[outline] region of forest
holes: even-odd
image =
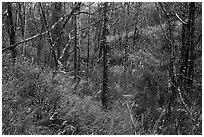
[[[2,135],[9,135],[202,135],[202,2],[196,2],[2,2]]]

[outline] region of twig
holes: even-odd
[[[136,126],[134,122],[133,116],[131,112],[132,107],[131,106],[131,110],[128,103],[126,100],[127,107],[129,112],[129,114],[132,124],[136,130],[136,128]],[[132,103],[134,104],[136,102]],[[135,130],[135,135],[136,133],[136,132]],[[133,106],[133,105],[132,105],[132,106]]]
[[[110,27],[111,29],[119,20],[120,18],[121,20],[121,17],[118,17],[115,22],[112,23]]]
[[[179,93],[179,98],[182,103],[189,114],[190,116],[191,114],[190,109],[189,109],[182,96],[180,88],[178,87],[177,89]]]

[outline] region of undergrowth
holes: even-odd
[[[58,72],[53,73],[52,69],[46,68],[41,68],[34,64],[31,65],[29,61],[23,61],[19,60],[14,67],[3,64],[3,74],[2,97],[2,134],[11,135],[17,134],[38,135],[72,134],[75,135],[117,135],[150,134],[202,134],[202,119],[201,115],[202,113],[199,108],[195,107],[191,108],[192,116],[188,115],[185,110],[174,110],[172,117],[167,116],[164,108],[158,108],[145,105],[148,103],[135,98],[123,97],[122,90],[119,83],[114,83],[115,87],[110,89],[113,91],[111,109],[104,111],[101,106],[101,102],[97,98],[101,93],[97,91],[89,91],[97,88],[93,88],[94,83],[89,83],[89,87],[85,86],[86,80],[80,81],[76,88],[73,82],[73,78],[69,75]],[[57,113],[57,118],[55,122],[50,122],[50,117]]]

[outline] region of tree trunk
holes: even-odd
[[[125,78],[129,76],[127,72],[128,63],[127,65],[128,59],[128,36],[129,26],[128,28],[129,21],[129,17],[128,19],[129,15],[129,4],[127,1],[126,5],[126,9],[127,11],[126,12],[127,16],[125,24],[125,34],[126,32],[125,40],[126,38],[125,43],[125,55],[124,70],[124,78],[127,79]],[[128,81],[125,81],[125,87],[127,83],[126,82]]]
[[[56,43],[55,47],[57,48],[55,48],[57,51],[57,58],[58,60],[61,54],[61,52],[63,48],[61,42],[62,44],[61,31],[62,27],[62,23],[60,23],[53,29],[52,34],[52,38],[54,43]],[[61,17],[62,15],[62,3],[60,2],[54,2],[52,6],[53,6],[52,15],[52,24],[56,23]]]
[[[75,35],[74,40],[74,81],[76,82],[78,77],[79,69],[79,54],[78,50],[79,52],[78,43],[78,26],[77,21],[78,23],[77,16],[76,14],[74,17],[73,15],[74,26],[75,24],[74,33]],[[80,9],[80,7],[78,7],[77,11],[81,10]],[[77,1],[76,3],[73,5],[77,5]]]
[[[194,49],[195,51],[194,42],[194,32],[195,8],[195,3],[193,2],[192,1],[189,5],[189,19],[187,23],[188,24],[183,24],[182,33],[182,40],[181,57],[181,61],[179,81],[180,86],[182,90],[183,95],[186,95],[185,99],[189,98],[190,96],[190,91],[193,85],[193,80],[194,62]]]
[[[24,17],[23,15],[24,19],[22,22],[22,31],[23,39],[27,38],[26,37],[27,27],[27,19],[26,18],[27,14],[27,10],[26,1],[24,4]],[[23,46],[23,56],[25,56],[26,50],[26,41]],[[24,22],[23,23],[23,21],[24,21]],[[23,29],[23,27],[24,27],[24,28]]]
[[[8,27],[8,32],[10,39],[10,45],[16,44],[15,43],[15,39],[16,41],[15,34],[15,28],[13,20],[12,5],[13,4],[9,2],[5,4],[7,4],[8,16],[7,21],[8,25],[7,23]],[[14,64],[15,64],[15,60],[17,55],[17,51],[15,47],[14,47],[12,48],[11,48],[13,63]]]
[[[90,56],[89,58],[90,52],[90,33],[89,35],[90,31],[90,28],[88,28],[88,32],[87,37],[88,41],[87,39],[87,65],[86,63],[87,67],[87,73],[86,71],[87,75],[86,73],[87,79],[88,83],[89,81],[88,77],[89,75],[89,62],[90,58],[89,60]],[[89,13],[88,18],[88,24],[90,24],[90,19],[91,17]],[[88,10],[90,14],[90,10],[91,6],[90,4],[92,3],[89,3],[89,10]]]
[[[189,60],[188,71],[187,75],[188,79],[187,78],[188,92],[189,92],[193,85],[193,79],[194,63],[194,52],[195,48],[194,45],[194,39],[195,29],[194,25],[195,17],[195,2],[191,2],[190,5],[189,21],[189,27],[190,33],[189,31],[190,36],[189,41]]]
[[[50,31],[48,31],[48,35],[50,46],[50,51],[51,55],[48,56],[50,56],[48,60],[50,64],[51,68],[52,67],[56,67],[54,68],[57,69],[59,65],[58,62],[57,57],[55,53],[54,44],[53,37],[55,37],[51,35]],[[39,3],[42,13],[43,19],[45,23],[46,29],[49,30],[48,22],[47,22],[44,11],[43,4]],[[54,14],[52,17],[52,20],[55,16]],[[52,30],[55,31],[55,28]],[[53,62],[54,62],[54,66],[53,66]],[[55,61],[52,60],[53,58],[54,60]],[[54,78],[54,75],[53,76]]]
[[[106,36],[108,35],[108,31],[107,26],[108,20],[107,11],[108,3],[105,2],[103,5],[103,19],[104,17],[103,26],[102,38],[103,54],[103,87],[101,95],[101,99],[102,103],[104,109],[107,109],[108,107],[108,62],[107,64],[108,60],[107,56],[108,50],[108,46],[106,42]]]

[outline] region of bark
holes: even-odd
[[[89,35],[90,31],[90,28],[88,28],[88,32],[87,36],[88,34],[87,39],[88,37],[87,44],[87,77],[88,79],[89,71],[89,62],[90,58],[89,60],[90,56],[89,58],[90,52],[90,33]],[[89,13],[88,17],[88,24],[90,24],[90,17],[91,19],[90,15]],[[91,6],[89,3],[89,12],[90,14],[90,6]]]
[[[73,16],[74,25],[75,25],[74,31],[75,35],[74,40],[74,80],[76,83],[77,79],[77,78],[79,74],[79,55],[78,40],[78,25],[77,21],[78,23],[77,16],[76,14],[75,16]],[[77,9],[78,12],[80,9],[80,5]],[[76,7],[77,3],[77,1],[75,4]]]
[[[101,99],[102,103],[104,109],[107,109],[108,107],[108,60],[107,56],[108,50],[108,46],[106,42],[106,37],[108,34],[107,24],[108,22],[107,11],[108,3],[105,2],[103,5],[103,19],[104,17],[103,26],[102,38],[103,54],[103,87],[101,95]]]
[[[189,5],[189,19],[187,23],[188,24],[183,24],[182,31],[182,39],[181,56],[181,63],[180,70],[179,83],[182,90],[182,94],[186,95],[186,97],[183,97],[186,99],[190,97],[190,91],[193,86],[193,78],[195,54],[194,36],[195,32],[194,28],[195,28],[194,24],[195,18],[195,3],[193,2],[192,1]]]
[[[53,56],[54,62],[54,66],[53,66],[52,62],[53,64],[53,61],[51,60],[50,63],[51,63],[51,67],[54,67],[56,68],[54,69],[57,69],[59,64],[58,63],[57,57],[55,53],[54,46],[55,45],[51,35],[51,32],[49,30],[48,23],[45,17],[44,9],[41,4],[42,3],[38,3],[40,4],[40,9],[41,7],[42,14],[45,24],[46,28],[48,31],[48,35],[50,46],[50,53],[52,53],[50,57],[51,57],[51,59],[52,59]]]
[[[62,27],[62,23],[60,23],[53,29],[52,34],[52,38],[54,43],[57,43],[55,44],[55,48],[57,51],[57,58],[58,60],[61,54],[62,48],[63,48],[62,45],[61,30],[63,29]],[[52,6],[53,6],[52,15],[52,24],[54,24],[59,20],[62,15],[62,3],[60,2],[54,2]]]
[[[127,16],[125,24],[125,39],[126,37],[125,42],[125,56],[124,71],[124,77],[126,77],[127,68],[127,64],[128,58],[127,59],[128,49],[128,30],[129,32],[128,26],[128,22],[129,18],[128,20],[129,14],[129,3],[125,3],[127,4],[126,7],[127,5],[126,9],[127,11],[126,12]],[[126,83],[125,84],[126,86]]]
[[[190,32],[188,33],[190,34],[189,43],[190,48],[188,49],[190,49],[189,53],[190,51],[189,60],[190,60],[189,63],[188,71],[187,78],[188,76],[187,84],[189,89],[191,89],[193,85],[193,80],[194,64],[194,51],[195,49],[194,42],[195,26],[194,28],[195,14],[195,3],[193,2],[191,2],[190,5],[189,21]]]
[[[7,5],[8,14],[7,23],[9,24],[6,24],[10,27],[8,27],[8,31],[10,39],[10,45],[16,44],[15,43],[16,38],[15,35],[15,28],[13,20],[12,5],[12,3],[8,2]],[[12,54],[13,64],[15,64],[15,62],[17,55],[17,51],[15,47],[12,47],[11,50]]]

